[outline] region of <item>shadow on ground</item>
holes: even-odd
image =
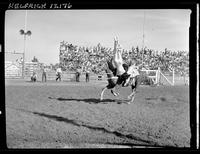
[[[144,146],[149,147],[147,146],[162,147],[155,143],[155,142],[143,139],[139,136],[131,134],[129,134],[117,131],[111,128],[105,128],[102,126],[103,127],[89,125],[85,123],[82,121],[75,119],[71,119],[64,117],[56,115],[49,114],[40,112],[24,110],[25,109],[15,109],[20,111],[33,114],[38,116],[47,118],[55,121],[62,122],[63,122],[74,125],[75,126],[81,127],[85,127],[92,130],[96,131],[100,131],[105,133],[112,134],[116,136],[121,138],[125,138],[141,142],[142,143],[137,146]],[[129,143],[125,143],[119,144],[117,142],[116,145],[123,145],[134,146],[134,144]],[[114,144],[116,144],[115,143],[111,143]]]
[[[94,98],[84,98],[86,99],[78,98],[64,98],[60,97],[56,98],[52,97],[47,97],[50,99],[54,99],[60,101],[74,101],[83,102],[91,104],[96,104],[100,103],[107,104],[111,102],[115,102],[119,104],[123,103],[123,101],[116,100],[110,99],[106,99],[102,100]]]

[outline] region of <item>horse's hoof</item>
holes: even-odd
[[[130,105],[132,103],[130,102],[126,102],[126,104]]]
[[[119,93],[113,93],[114,96],[119,96]]]
[[[114,96],[118,96],[120,94],[111,90],[111,92]]]

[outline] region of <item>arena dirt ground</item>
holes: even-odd
[[[114,97],[109,90],[105,92],[104,101],[100,102],[99,98],[101,90],[107,83],[102,81],[88,83],[82,82],[78,83],[74,82],[56,82],[50,81],[46,83],[39,82],[33,83],[28,81],[18,80],[6,80],[5,85],[5,89],[6,95],[5,99],[6,111],[6,125],[7,147],[12,148],[84,148],[119,148],[170,147],[190,147],[190,139],[191,135],[189,121],[189,87],[184,85],[174,86],[159,86],[155,87],[139,86],[134,103],[129,105],[125,103],[127,97],[130,92],[130,88],[120,88],[120,97]]]

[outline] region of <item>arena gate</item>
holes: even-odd
[[[13,52],[5,52],[5,60],[4,64],[5,74],[5,78],[22,78],[22,65],[23,57],[23,53],[15,52],[15,51]]]
[[[21,78],[22,76],[22,65],[20,65],[17,63],[9,61],[5,61],[5,78]]]
[[[23,55],[24,53],[17,52],[13,51],[15,52],[5,52],[5,60],[4,64],[5,74],[5,78],[10,78],[19,79],[23,77],[22,75],[23,63]],[[25,67],[24,65],[25,71],[25,76],[26,78],[31,76],[34,70],[35,71],[39,69],[39,63],[35,62],[25,62]]]
[[[158,69],[160,77],[159,75],[159,83],[162,84],[168,84],[174,86],[175,84],[175,76],[174,69],[164,72],[163,72],[159,69]]]
[[[157,70],[149,70],[144,69],[140,70],[140,73],[144,73],[146,75],[152,80],[154,85],[158,84],[159,78],[159,71]]]
[[[164,73],[162,73],[162,72],[159,67],[158,70],[149,70],[143,69],[139,71],[141,72],[145,72],[146,75],[150,78],[151,78],[154,84],[154,85],[167,84],[174,86],[175,82],[175,78],[174,69],[169,73],[168,74]],[[171,82],[169,78],[171,78],[172,81]]]

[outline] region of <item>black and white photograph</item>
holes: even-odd
[[[98,149],[122,148],[127,149],[154,148],[158,149],[167,148],[191,148],[191,142],[192,132],[191,128],[190,83],[190,52],[190,33],[191,9],[77,9],[73,9],[73,3],[61,6],[67,9],[29,9],[31,4],[27,4],[27,9],[14,9],[18,5],[10,4],[11,9],[5,11],[4,51],[5,112],[6,144],[8,149]]]

